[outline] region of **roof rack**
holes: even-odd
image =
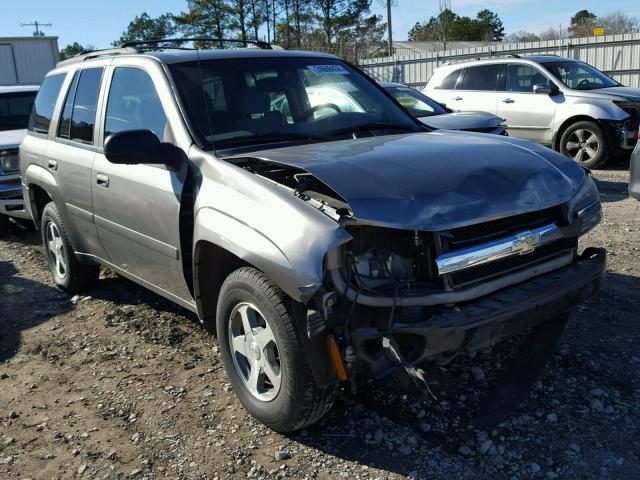
[[[141,49],[130,47],[119,47],[115,48],[98,50],[86,50],[68,59],[58,62],[58,66],[79,62],[100,57],[117,55],[141,53]]]
[[[256,40],[244,40],[208,37],[195,37],[191,38],[176,38],[145,40],[126,42],[117,47],[108,49],[83,51],[76,55],[68,59],[59,62],[58,66],[74,63],[96,58],[119,55],[130,54],[138,54],[147,50],[162,49],[158,45],[165,43],[174,44],[165,48],[173,49],[192,50],[196,48],[186,47],[178,47],[177,44],[189,42],[211,42],[218,45],[222,48],[224,43],[236,43],[244,45],[254,45],[260,49],[270,50],[279,47],[273,46],[267,42]]]
[[[265,49],[269,50],[273,48],[270,43],[258,40],[247,40],[207,37],[194,37],[190,38],[177,38],[159,39],[135,41],[127,42],[120,45],[120,48],[127,48],[131,47],[154,48],[151,46],[156,46],[163,43],[179,44],[189,42],[210,42],[214,44],[219,44],[220,48],[223,48],[223,43],[238,43],[246,46],[253,45],[260,49]],[[186,47],[168,47],[170,48],[193,49]]]

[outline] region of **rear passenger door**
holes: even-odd
[[[552,143],[554,121],[557,102],[560,97],[546,94],[533,94],[533,85],[550,85],[550,80],[542,71],[531,65],[519,63],[509,63],[506,70],[506,91],[500,95],[497,114],[506,120],[509,134],[516,137],[526,138],[547,145]]]
[[[83,69],[75,71],[68,84],[60,116],[55,127],[54,140],[46,147],[44,167],[56,178],[64,202],[63,209],[68,229],[72,232],[75,251],[100,257],[103,253],[93,221],[92,208],[91,177],[92,167],[95,155],[95,121],[104,67]]]
[[[183,274],[180,246],[180,210],[182,189],[187,173],[186,161],[180,170],[174,171],[163,165],[132,165],[110,163],[101,151],[96,154],[92,175],[92,183],[94,218],[98,233],[107,255],[106,260],[133,278],[188,302],[192,301]],[[156,71],[151,73],[141,67],[119,66],[113,69],[103,115],[103,140],[113,133],[131,130],[150,130],[162,141],[172,142],[171,128],[161,99],[153,79],[161,75]]]
[[[465,70],[462,78],[458,82],[457,88],[452,94],[451,101],[445,102],[449,108],[459,111],[474,111],[487,112],[495,114],[497,111],[497,92],[501,87],[499,80],[502,65],[494,63],[469,67]]]

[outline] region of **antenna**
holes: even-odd
[[[41,36],[45,36],[44,32],[41,32],[39,27],[50,27],[53,25],[50,23],[39,23],[38,21],[34,21],[34,23],[20,23],[21,28],[22,27],[33,26],[35,27],[35,32],[33,32],[33,36],[39,37]]]

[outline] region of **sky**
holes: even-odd
[[[59,48],[76,41],[84,45],[89,44],[99,48],[109,47],[111,42],[119,37],[134,16],[145,11],[154,17],[167,12],[176,13],[187,8],[187,0],[55,0],[0,0],[0,36],[23,36],[32,34],[34,27],[21,27],[20,23],[51,23],[52,27],[42,27],[46,34],[59,37]],[[472,16],[485,7],[499,14],[508,34],[522,29],[538,33],[551,27],[568,26],[572,14],[581,9],[587,9],[598,15],[620,10],[628,14],[640,17],[640,2],[635,0],[451,0],[453,10],[458,14]],[[394,40],[406,40],[409,29],[418,21],[423,21],[438,13],[438,0],[396,0],[397,6],[392,9]],[[384,14],[384,0],[373,0],[372,10],[377,13]]]

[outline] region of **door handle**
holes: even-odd
[[[97,185],[104,188],[108,188],[109,186],[109,179],[107,175],[101,174],[97,174],[96,177],[96,181]]]
[[[52,170],[53,171],[57,171],[58,167],[58,163],[56,160],[50,159],[48,161],[48,169]]]
[[[453,97],[453,100],[458,101],[463,100],[463,97],[457,96],[458,97]]]
[[[516,102],[513,99],[509,98],[505,99],[503,99],[502,102],[505,103],[510,104]]]

